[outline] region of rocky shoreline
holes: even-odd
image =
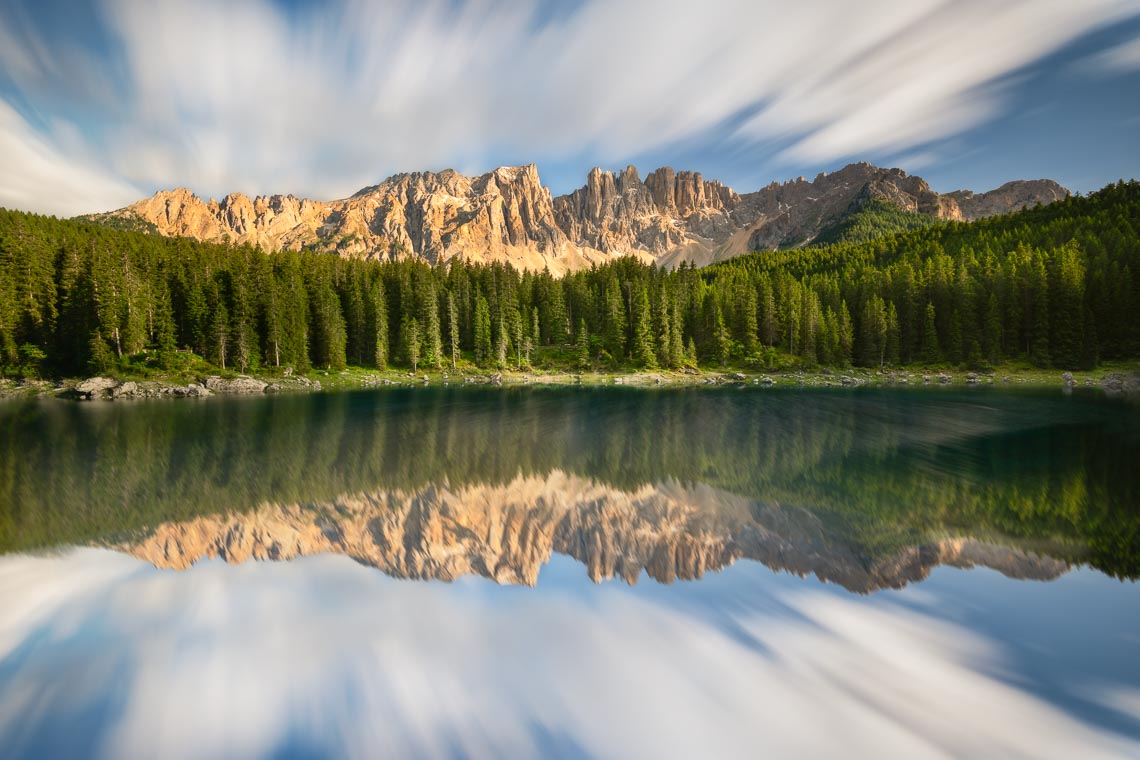
[[[321,391],[321,382],[298,376],[268,381],[245,375],[230,378],[211,376],[183,384],[158,380],[131,380],[97,376],[77,381],[52,382],[39,380],[29,381],[0,380],[0,397],[54,397],[81,401],[174,398],[204,398],[216,395],[259,395],[267,393],[295,391]]]
[[[504,372],[469,374],[350,371],[320,372],[324,381],[292,373],[283,377],[260,378],[248,375],[225,377],[213,375],[182,383],[163,380],[135,380],[98,376],[77,380],[52,381],[0,379],[0,397],[53,397],[83,401],[176,398],[204,398],[216,395],[255,395],[295,392],[322,392],[382,387],[448,385],[545,386],[713,387],[717,386],[800,387],[998,386],[1023,387],[1099,388],[1109,395],[1140,395],[1140,371],[1110,372],[1102,375],[1063,373],[1005,374],[1001,373],[844,370],[823,369],[815,372],[712,372],[689,369],[677,371],[591,372],[574,373]]]

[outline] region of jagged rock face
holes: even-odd
[[[553,201],[557,220],[569,239],[578,244],[616,255],[638,255],[656,260],[694,246],[704,251],[732,232],[732,222],[730,212],[740,198],[733,190],[715,181],[705,181],[698,172],[678,172],[667,166],[650,173],[642,184],[635,168],[630,165],[615,178],[613,173],[596,168],[589,173],[586,186]]]
[[[625,491],[556,471],[544,477],[519,477],[505,485],[476,485],[454,490],[433,485],[413,492],[384,491],[341,497],[325,504],[267,505],[247,514],[214,516],[157,526],[147,537],[119,548],[162,568],[185,569],[201,558],[218,557],[234,563],[252,559],[279,560],[325,552],[340,553],[399,578],[451,580],[471,573],[503,583],[534,585],[541,569],[554,551],[580,560],[594,582],[619,576],[633,584],[643,571],[661,583],[698,578],[745,558],[758,561],[774,569],[818,577],[862,594],[923,579],[939,564],[991,567],[1014,578],[1052,579],[1069,570],[1065,562],[967,538],[944,539],[906,548],[887,558],[869,559],[830,536],[818,518],[805,510],[755,502],[702,485],[685,486],[672,482]]]
[[[316,239],[316,231],[328,215],[327,204],[280,195],[251,199],[239,193],[231,194],[219,202],[213,200],[205,202],[185,188],[158,193],[125,209],[155,224],[164,235],[192,237],[201,240],[216,242],[250,243],[272,251],[287,248],[300,248],[304,242]]]
[[[606,259],[601,253],[570,244],[555,221],[550,191],[540,183],[535,165],[501,169],[471,179],[455,172],[399,174],[343,200],[324,203],[283,196],[249,198],[239,193],[206,202],[184,189],[161,192],[115,214],[133,214],[155,224],[163,235],[182,235],[213,242],[251,243],[267,250],[299,250],[307,247],[334,251],[347,257],[389,259],[417,256],[434,263],[455,258],[509,263],[520,268],[549,269],[558,274]]]
[[[884,200],[906,210],[949,220],[972,220],[1066,198],[1069,191],[1049,180],[1011,182],[985,194],[960,191],[939,196],[922,178],[860,162],[809,181],[801,178],[742,195],[697,173],[661,167],[642,179],[632,165],[617,174],[595,167],[583,187],[555,199],[541,183],[536,166],[504,167],[472,179],[450,170],[396,175],[341,201],[321,202],[278,195],[251,199],[239,193],[206,202],[184,189],[163,192],[109,215],[132,215],[154,224],[161,233],[218,242],[250,243],[268,250],[315,248],[351,257],[389,259],[417,256],[434,263],[458,258],[480,262],[505,262],[522,269],[546,269],[559,274],[628,254],[669,267],[685,261],[701,265],[751,251],[802,246],[811,243],[823,228],[870,199]]]
[[[796,247],[811,243],[822,228],[858,205],[870,200],[884,200],[904,210],[950,220],[959,220],[961,216],[956,204],[933,191],[923,178],[909,175],[898,169],[882,169],[866,163],[850,164],[838,172],[820,174],[811,183],[802,178],[787,183],[770,185],[756,192],[743,196],[737,219],[747,228],[746,250],[761,250]],[[735,256],[739,251],[731,250],[724,253]]]
[[[1038,204],[1045,205],[1067,198],[1070,194],[1066,188],[1051,180],[1017,180],[1005,184],[994,190],[977,194],[967,190],[954,191],[943,196],[954,200],[960,209],[962,218],[967,221],[971,221],[990,216],[1007,213],[1033,207]]]

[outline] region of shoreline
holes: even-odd
[[[1111,395],[1140,393],[1140,370],[1132,365],[1075,373],[1046,370],[1004,369],[988,372],[949,370],[883,370],[822,368],[814,371],[696,370],[651,370],[567,372],[517,371],[466,372],[455,374],[437,370],[415,373],[393,370],[379,371],[360,368],[341,370],[313,370],[306,376],[289,373],[277,376],[228,374],[177,378],[137,378],[112,376],[57,380],[26,380],[0,379],[0,398],[56,398],[75,400],[121,400],[171,398],[202,398],[217,395],[258,395],[284,393],[320,393],[389,387],[475,385],[503,387],[585,387],[624,386],[645,388],[743,386],[769,387],[975,387],[979,386],[1024,387],[1099,388]]]

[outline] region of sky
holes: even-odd
[[[504,165],[533,163],[556,196],[581,186],[590,167],[638,166],[643,175],[662,164],[701,172],[743,191],[865,160],[923,175],[936,190],[989,189],[1011,179],[1050,177],[1081,193],[1140,174],[1140,0],[721,0],[391,0],[195,0],[0,0],[0,206],[64,216],[119,208],[163,188],[188,187],[201,195],[289,193],[323,200],[345,197],[396,172],[453,169],[473,175]]]
[[[542,570],[537,588],[509,587],[469,576],[452,583],[396,580],[342,556],[318,555],[287,562],[200,562],[187,571],[163,571],[112,551],[83,548],[43,556],[9,555],[0,564],[0,734],[6,757],[200,758],[329,757],[893,757],[1135,758],[1140,752],[1140,695],[1135,636],[1140,617],[1133,587],[1089,570],[1075,570],[1049,583],[1011,580],[989,570],[940,569],[920,585],[864,597],[745,561],[693,583],[592,583],[581,563],[557,556]]]

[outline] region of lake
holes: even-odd
[[[945,756],[1140,757],[1140,405],[1090,390],[982,388],[840,389],[408,388],[346,393],[92,404],[45,400],[0,402],[0,757],[569,757]]]

